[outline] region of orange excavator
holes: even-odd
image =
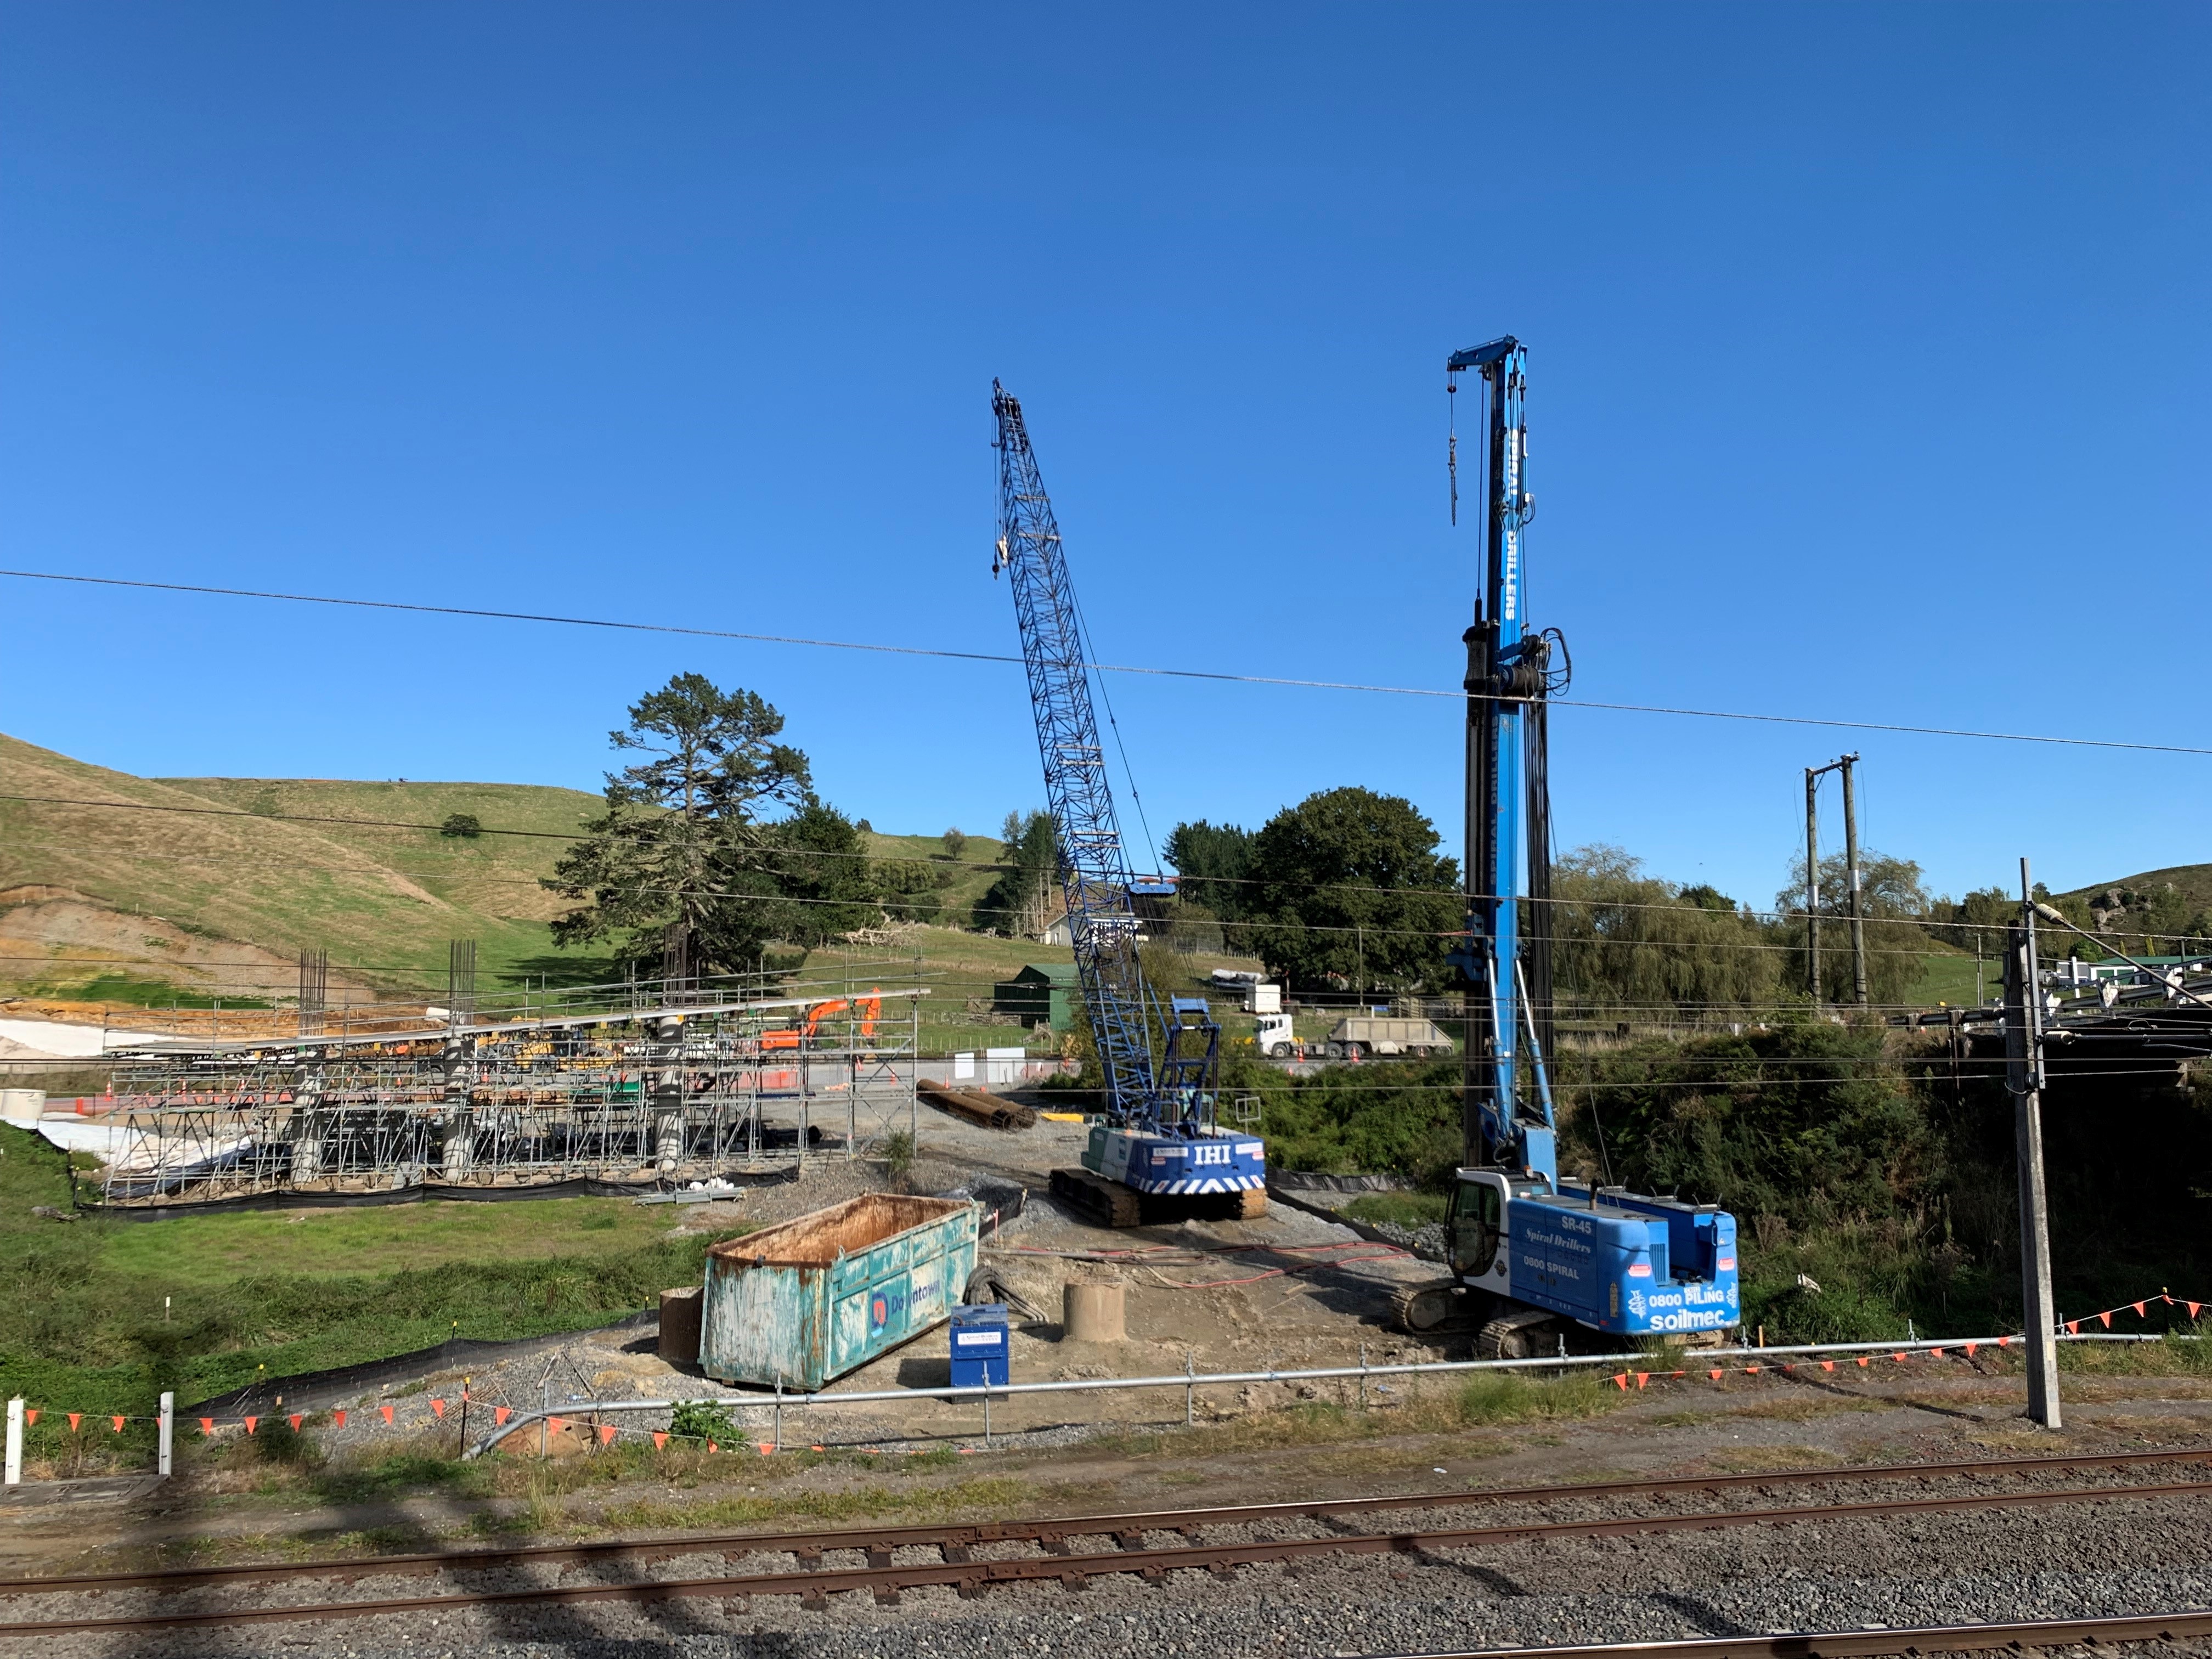
[[[882,1000],[878,988],[875,994],[862,997],[834,999],[810,1006],[802,1030],[772,1030],[763,1034],[762,1045],[764,1050],[796,1049],[812,1043],[823,1021],[841,1012],[860,1012],[860,1032],[864,1039],[873,1040],[882,1010]]]

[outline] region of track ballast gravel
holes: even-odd
[[[1401,1653],[1482,1645],[1649,1640],[1785,1631],[2094,1616],[2212,1607],[2212,1505],[2201,1499],[2124,1496],[2152,1477],[2118,1472],[2084,1482],[2112,1495],[2094,1504],[1942,1513],[1603,1539],[1543,1540],[1413,1555],[1370,1555],[1245,1567],[1229,1578],[1185,1571],[1152,1586],[1131,1575],[1098,1576],[1074,1594],[1054,1583],[1002,1586],[965,1601],[950,1589],[908,1589],[895,1607],[849,1594],[812,1613],[790,1597],[453,1608],[358,1619],[186,1632],[94,1634],[0,1642],[0,1658],[77,1659],[121,1654],[460,1655],[501,1659],[550,1655],[822,1656],[822,1659],[934,1659],[934,1656],[1048,1653],[1067,1659]],[[0,1616],[20,1620],[422,1594],[438,1581],[369,1572],[352,1586],[319,1583],[9,1599]],[[1345,1521],[1282,1521],[1205,1530],[1205,1542],[1472,1523],[1469,1510],[1454,1506]],[[1512,1505],[1515,1519],[1765,1508],[1803,1496],[1746,1492],[1666,1499]],[[561,1577],[562,1583],[697,1576],[713,1568],[696,1556],[652,1565],[599,1565]],[[1894,1481],[1823,1488],[1838,1502],[1905,1496]],[[468,1583],[490,1590],[552,1581],[545,1571],[472,1574]],[[731,1572],[787,1570],[789,1556],[766,1553],[729,1561]]]

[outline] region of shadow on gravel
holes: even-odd
[[[1760,1632],[1725,1616],[1696,1599],[1674,1592],[1650,1592],[1650,1600],[1677,1613],[1695,1629],[1706,1636],[1715,1638],[1749,1638],[1758,1636]]]
[[[1899,1409],[1921,1411],[1956,1419],[1980,1424],[1990,1420],[1979,1413],[1936,1405],[1921,1399],[1908,1401],[1885,1401]],[[1805,1376],[1800,1372],[1784,1373],[1788,1380],[1799,1385],[1860,1402],[1870,1397],[1863,1390]]]

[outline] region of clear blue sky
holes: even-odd
[[[1445,687],[1456,684],[1477,544],[1445,523],[1443,355],[1507,331],[1531,345],[1534,615],[1571,637],[1579,696],[2209,745],[2212,11],[2174,6],[950,8],[15,4],[0,12],[0,562],[12,567],[523,609],[986,650],[1014,648],[1010,599],[990,576],[993,375],[1023,396],[1100,650],[1110,660]],[[596,781],[625,703],[685,668],[769,696],[835,803],[886,830],[989,829],[1042,792],[1013,669],[3,581],[0,731],[131,772]],[[1666,875],[1768,901],[1797,842],[1802,767],[1860,749],[1869,842],[1921,860],[1941,889],[2005,879],[2022,852],[2059,888],[2212,855],[2212,761],[1562,710],[1554,737],[1560,842],[1619,842]],[[1252,823],[1316,788],[1364,783],[1457,822],[1459,714],[1449,702],[1124,680],[1113,689],[1155,833],[1187,816]]]

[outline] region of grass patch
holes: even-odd
[[[64,1412],[150,1416],[158,1393],[173,1389],[181,1408],[242,1384],[428,1348],[453,1334],[492,1340],[596,1327],[650,1304],[664,1287],[697,1281],[714,1235],[666,1237],[619,1200],[560,1200],[323,1212],[295,1225],[280,1214],[206,1216],[145,1224],[92,1217],[64,1225],[31,1216],[33,1205],[66,1208],[71,1200],[64,1154],[39,1136],[0,1125],[0,1389],[46,1409],[28,1436],[33,1458],[82,1457],[92,1437],[69,1436]],[[98,1437],[103,1454],[142,1464],[150,1452],[152,1425],[132,1423],[124,1435]],[[587,1219],[612,1215],[613,1229],[585,1228]]]
[[[1356,1220],[1413,1228],[1443,1220],[1449,1200],[1447,1194],[1421,1192],[1379,1192],[1362,1194],[1342,1207],[1342,1213]]]
[[[785,1521],[829,1522],[895,1516],[917,1521],[948,1518],[978,1510],[1002,1511],[1034,1496],[1028,1484],[1006,1476],[975,1478],[943,1486],[895,1488],[872,1486],[848,1492],[712,1497],[690,1503],[670,1503],[659,1498],[610,1505],[600,1518],[610,1529],[661,1528],[676,1529],[723,1526],[751,1526]]]
[[[312,1484],[316,1495],[330,1502],[352,1504],[380,1502],[429,1492],[468,1498],[489,1497],[495,1488],[491,1466],[482,1461],[466,1462],[432,1450],[414,1448],[394,1452],[382,1453],[349,1466],[325,1470]]]
[[[124,971],[102,973],[79,983],[47,982],[29,988],[29,994],[70,1000],[106,1003],[151,1009],[159,1008],[265,1010],[274,1006],[266,1000],[234,995],[217,998],[203,992]]]
[[[1761,1445],[1730,1449],[1711,1455],[1705,1460],[1717,1469],[1730,1472],[1750,1473],[1789,1470],[1811,1467],[1832,1467],[1842,1461],[1832,1452],[1802,1445]]]
[[[489,1261],[538,1260],[568,1253],[584,1233],[593,1253],[646,1249],[661,1243],[668,1229],[668,1211],[618,1198],[565,1198],[499,1203],[428,1201],[401,1206],[213,1213],[155,1222],[117,1222],[102,1228],[100,1266],[144,1282],[155,1310],[164,1291],[234,1282],[281,1260],[289,1273],[349,1277]]]

